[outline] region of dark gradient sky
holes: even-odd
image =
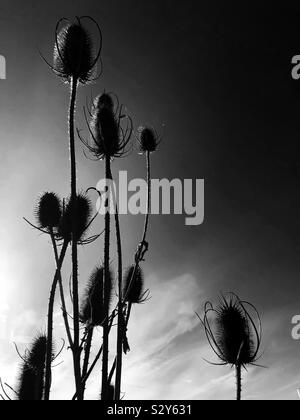
[[[216,368],[206,365],[202,357],[213,359],[193,311],[200,310],[207,299],[214,300],[219,292],[234,291],[257,306],[262,316],[264,328],[264,355],[262,362],[268,369],[253,368],[245,378],[245,398],[296,399],[300,378],[298,363],[300,343],[291,339],[291,316],[300,313],[299,250],[299,175],[298,152],[300,83],[291,79],[291,58],[300,53],[300,6],[293,2],[280,6],[270,2],[232,3],[160,0],[149,2],[133,1],[25,1],[0,1],[0,53],[7,58],[7,81],[0,81],[0,190],[1,194],[0,291],[0,376],[6,375],[13,383],[18,361],[11,342],[17,341],[22,349],[37,329],[44,328],[49,283],[53,269],[49,243],[26,225],[21,217],[31,218],[38,194],[46,190],[55,190],[63,196],[68,194],[69,161],[66,128],[67,87],[61,84],[39,57],[38,49],[51,61],[56,21],[62,16],[91,15],[101,24],[104,41],[103,55],[104,73],[98,83],[92,87],[93,95],[106,90],[115,92],[127,107],[136,127],[145,123],[153,124],[164,136],[160,151],[152,157],[154,178],[205,179],[206,222],[200,227],[185,227],[183,217],[161,216],[152,218],[149,240],[152,248],[144,268],[153,297],[149,304],[137,310],[132,330],[142,332],[138,335],[129,332],[133,350],[128,358],[124,384],[127,398],[234,398],[233,379],[228,368]],[[80,188],[94,186],[103,175],[103,165],[86,160],[78,143],[78,174]],[[143,219],[124,215],[122,222],[125,238],[125,257],[128,264],[135,249]],[[81,251],[81,285],[101,256],[102,243],[98,243]],[[144,161],[134,154],[127,159],[114,162],[114,170],[126,169],[132,178],[144,176]],[[61,385],[70,375],[66,366],[57,376],[56,397],[66,397]],[[78,123],[83,129],[82,107],[92,88],[80,90],[78,108]],[[96,376],[90,398],[97,398],[98,384]],[[94,228],[99,231],[103,228],[101,219]]]

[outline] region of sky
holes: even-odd
[[[56,191],[62,198],[69,195],[69,166],[67,128],[68,87],[52,74],[39,55],[39,50],[50,62],[53,53],[55,24],[60,18],[89,15],[98,21],[103,33],[103,75],[92,87],[80,88],[77,109],[77,125],[84,130],[83,107],[87,97],[107,91],[115,92],[133,119],[135,128],[143,124],[153,125],[163,137],[159,150],[152,158],[153,178],[205,179],[205,222],[200,226],[185,226],[184,216],[152,216],[149,234],[150,250],[144,266],[147,287],[151,292],[151,301],[134,309],[128,335],[132,350],[124,360],[123,390],[125,399],[235,399],[235,373],[228,367],[211,366],[202,359],[216,361],[194,312],[202,313],[206,300],[215,302],[219,294],[232,291],[256,306],[261,316],[263,328],[262,356],[260,363],[267,368],[252,367],[243,374],[243,395],[244,399],[295,400],[300,386],[299,356],[300,342],[291,339],[292,317],[300,313],[299,191],[298,136],[300,84],[291,77],[292,57],[300,53],[299,18],[300,6],[293,2],[277,5],[270,2],[234,2],[223,4],[213,2],[157,0],[152,2],[107,0],[63,1],[2,1],[0,8],[0,53],[7,61],[7,80],[0,80],[0,219],[0,376],[11,385],[15,384],[20,362],[13,343],[23,352],[37,332],[45,330],[48,296],[55,267],[48,238],[41,236],[24,222],[23,217],[34,220],[34,211],[39,195],[45,191]],[[54,369],[52,398],[68,399],[74,391],[69,353],[66,349],[57,361],[63,363]],[[142,230],[143,217],[130,215],[120,217],[124,239],[124,265],[130,265]],[[77,141],[78,185],[83,190],[96,184],[104,175],[103,163],[87,160]],[[90,273],[102,258],[103,244],[101,240],[80,250],[80,289],[84,287]],[[113,171],[127,170],[131,179],[145,177],[144,159],[134,151],[128,158],[114,161]],[[99,399],[101,366],[97,367],[89,383],[87,396],[91,399]],[[55,337],[58,349],[64,336],[60,311],[57,304]],[[94,226],[94,233],[103,231],[103,220],[99,217]],[[67,259],[63,278],[68,281],[70,266]],[[116,258],[111,261],[116,270]]]

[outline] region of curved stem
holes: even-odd
[[[105,216],[105,228],[104,251],[104,297],[103,297],[105,312],[105,318],[103,324],[103,345],[102,368],[102,378],[101,399],[106,401],[108,386],[107,388],[108,372],[108,364],[109,342],[109,305],[108,284],[109,274],[110,252],[110,202],[108,202],[106,211]],[[111,180],[111,164],[110,157],[107,155],[105,165],[106,163],[106,180]],[[110,200],[110,197],[107,198]]]
[[[60,295],[62,308],[62,313],[64,321],[66,333],[68,338],[69,345],[72,350],[73,346],[73,342],[70,328],[68,318],[68,312],[67,312],[65,299],[63,285],[61,273],[60,269],[58,274],[59,276],[58,280]],[[55,239],[53,235],[51,235],[52,244],[54,252],[55,259],[57,267],[59,266],[59,260],[57,246]],[[66,246],[70,245],[67,242]]]
[[[238,364],[235,366],[236,370],[236,379],[237,395],[236,399],[239,400],[241,400],[241,366],[242,365]]]
[[[142,240],[138,249],[138,251],[135,257],[135,265],[131,280],[127,289],[125,296],[123,296],[123,301],[125,302],[127,296],[131,288],[142,258],[148,230],[150,216],[151,210],[151,170],[150,153],[148,152],[146,153],[147,175],[147,189],[148,193],[147,202],[147,210],[144,223],[144,227],[143,231]]]
[[[64,243],[62,251],[58,262],[56,271],[51,288],[48,309],[48,314],[47,337],[46,361],[45,372],[45,381],[44,400],[48,401],[50,397],[51,379],[51,371],[53,342],[53,311],[55,298],[55,294],[60,271],[63,263],[68,245],[67,243]],[[53,237],[53,232],[51,232],[51,237]]]
[[[147,210],[144,223],[144,226],[141,244],[143,245],[139,247],[139,249],[135,259],[136,262],[132,276],[128,287],[125,296],[123,296],[123,303],[119,307],[118,314],[118,339],[121,337],[120,341],[118,340],[117,349],[117,356],[112,367],[110,374],[111,379],[116,369],[116,378],[115,397],[116,401],[120,399],[121,378],[122,362],[122,337],[123,331],[121,331],[122,323],[122,318],[121,320],[123,306],[137,272],[142,257],[143,249],[146,240],[149,224],[150,215],[151,211],[151,169],[150,154],[148,151],[146,155],[147,173]],[[130,302],[128,305],[126,320],[125,323],[125,328],[127,328],[129,321],[132,308],[132,304]],[[119,371],[118,368],[118,356],[121,360],[119,360]],[[116,226],[118,219],[116,216]],[[121,282],[122,284],[122,277]],[[119,294],[120,297],[120,291]]]

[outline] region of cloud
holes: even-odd
[[[195,277],[188,273],[176,278],[163,278],[158,274],[147,277],[146,284],[151,290],[152,299],[144,305],[134,305],[128,331],[128,338],[132,351],[124,358],[122,388],[126,399],[177,400],[200,400],[235,399],[235,371],[229,367],[221,367],[213,366],[204,361],[218,362],[208,344],[203,330],[194,312],[204,303],[209,293],[203,289]],[[298,342],[286,340],[286,336],[290,335],[289,326],[285,322],[290,309],[287,305],[280,310],[265,312],[262,318],[264,331],[263,358],[260,362],[268,368],[251,367],[243,373],[243,399],[298,399],[297,390],[300,385],[300,374],[295,377],[295,366],[298,362]],[[52,399],[69,400],[74,392],[74,382],[72,368],[72,356],[66,345],[62,354],[55,363],[60,365],[53,369]],[[12,322],[11,340],[17,340],[21,351],[30,343],[40,321],[38,313],[32,310],[24,310]],[[19,363],[18,356],[2,343],[1,348],[1,376],[8,382],[14,385]],[[101,384],[101,362],[98,363],[88,382],[86,399],[99,399]],[[59,339],[66,336],[58,304],[55,313],[55,334],[57,351],[60,347]],[[92,353],[93,358],[101,343],[102,329],[96,330]],[[114,362],[115,346],[115,329],[110,342],[110,363]]]

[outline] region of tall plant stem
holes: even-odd
[[[148,151],[146,155],[147,175],[147,207],[141,244],[135,258],[136,263],[134,269],[129,286],[126,293],[127,295],[132,285],[141,261],[143,251],[143,247],[145,243],[148,231],[151,208],[151,167],[150,154]],[[115,399],[120,400],[121,377],[122,365],[122,337],[124,325],[122,326],[123,321],[120,317],[120,315],[123,316],[122,312],[125,301],[127,296],[125,295],[123,298],[123,302],[119,308],[118,313],[118,338],[120,333],[120,341],[118,340],[117,347],[117,356],[111,370],[110,375],[111,379],[116,369]],[[125,328],[127,328],[129,323],[130,316],[132,308],[132,304],[130,302],[128,305],[126,320],[125,323]],[[119,360],[119,371],[118,368],[118,356],[121,360],[121,364]],[[116,226],[118,225],[117,218],[116,216]],[[115,215],[118,216],[117,210]],[[122,283],[122,277],[121,279],[121,285]],[[121,253],[118,255],[122,255]],[[120,297],[120,290],[119,295]],[[120,306],[120,299],[119,304]],[[122,288],[121,291],[122,294]]]
[[[77,196],[76,177],[76,163],[75,140],[75,114],[78,80],[72,76],[71,85],[71,91],[69,111],[69,144],[70,150],[71,172],[71,192],[72,214],[71,216],[72,220],[72,281],[73,303],[73,327],[74,331],[73,356],[74,373],[76,390],[80,391],[81,385],[80,347],[79,343],[80,339],[79,310],[78,281],[78,258],[77,239],[75,235],[76,229],[76,200]],[[79,392],[78,399],[82,400],[80,392]]]
[[[93,336],[93,331],[94,333],[93,327],[88,327],[86,338],[84,353],[84,359],[83,364],[82,373],[81,377],[82,379],[86,377],[88,370],[90,355],[92,342]],[[84,399],[85,386],[85,382],[82,386],[82,393]]]
[[[139,247],[135,257],[135,265],[133,273],[125,296],[123,296],[123,300],[125,301],[128,294],[131,288],[138,269],[143,256],[144,251],[144,247],[146,240],[148,229],[151,210],[151,169],[150,154],[148,151],[146,154],[147,176],[147,209],[144,223],[144,227],[143,231],[142,240]]]
[[[82,377],[82,386],[84,386],[89,378],[95,367],[97,363],[101,356],[103,349],[103,345],[102,345],[99,350],[93,362],[87,372],[85,376],[86,377]],[[113,313],[109,322],[109,332],[111,330],[115,316],[114,313]],[[77,396],[77,392],[76,392],[73,397],[72,400],[76,400]]]
[[[118,206],[116,197],[114,195],[115,211],[115,223],[117,243],[118,265],[118,317],[117,340],[117,348],[116,365],[116,369],[115,392],[114,399],[118,401],[120,400],[121,387],[122,365],[122,340],[124,324],[123,313],[123,302],[122,271],[122,249],[121,234],[119,216]],[[111,374],[108,383],[110,386],[111,378]],[[112,179],[113,179],[112,174],[110,174]]]
[[[105,228],[104,251],[104,289],[103,287],[104,295],[104,305],[105,311],[104,316],[105,318],[103,324],[103,344],[102,367],[102,377],[101,400],[107,400],[108,380],[108,364],[109,342],[109,302],[108,287],[109,275],[110,253],[110,201],[107,204],[107,210],[105,216]],[[111,163],[110,156],[106,156],[105,167],[106,165],[106,180],[111,180]],[[110,200],[109,196],[108,200]]]
[[[66,241],[63,246],[56,270],[50,293],[49,303],[48,308],[48,314],[47,337],[46,362],[45,371],[45,381],[44,400],[48,401],[50,397],[51,381],[51,371],[53,344],[53,311],[57,284],[59,280],[59,276],[61,271],[62,264],[64,260],[68,245]],[[51,231],[51,237],[53,237],[53,233]]]
[[[72,350],[73,347],[73,341],[69,324],[68,315],[68,311],[67,313],[65,298],[63,284],[62,279],[61,270],[59,270],[59,276],[58,280],[60,295],[62,308],[61,306],[65,327],[66,332],[68,339],[69,345]],[[54,235],[51,235],[52,244],[54,252],[54,255],[57,267],[59,266],[59,259],[57,245],[55,240]],[[69,243],[67,243],[68,247]]]
[[[236,380],[237,394],[236,398],[237,400],[241,400],[241,366],[242,365],[238,364],[235,366],[236,372]]]

